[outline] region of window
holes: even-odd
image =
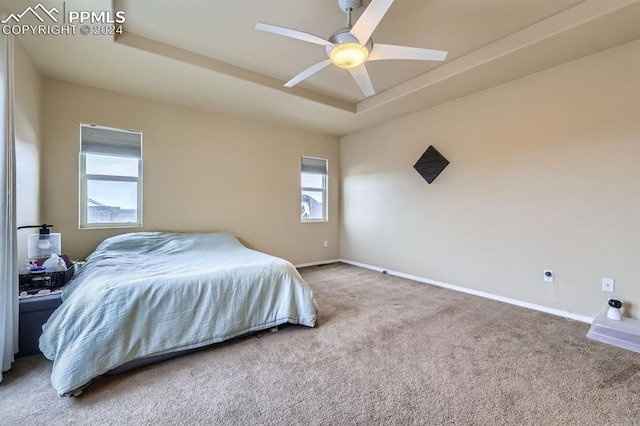
[[[304,222],[318,222],[327,221],[327,203],[328,181],[328,161],[324,159],[303,156],[301,164],[301,220]]]
[[[81,124],[80,129],[80,228],[86,228],[142,226],[142,133],[138,132]]]

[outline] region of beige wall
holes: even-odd
[[[84,258],[104,238],[120,233],[144,230],[193,231],[231,231],[248,246],[286,259],[297,264],[337,258],[339,253],[339,139],[275,127],[212,113],[203,112],[116,93],[53,80],[45,80],[43,173],[46,177],[43,187],[43,217],[62,232],[63,250],[73,258]],[[79,127],[80,122],[143,131],[144,227],[130,229],[80,230],[78,224],[78,174]],[[307,155],[328,158],[330,166],[330,222],[302,224],[300,220],[300,155]],[[329,248],[323,248],[323,240],[328,240]]]
[[[611,295],[626,301],[627,312],[638,318],[640,274],[640,41],[635,42],[348,136],[341,140],[342,188],[341,258],[593,317]],[[452,164],[429,186],[411,166],[432,143]],[[615,277],[616,294],[601,292],[601,277]],[[549,288],[543,281],[543,269],[555,270],[556,282]],[[550,289],[558,303],[551,300]]]
[[[40,213],[40,150],[42,111],[43,81],[19,41],[14,38],[14,56],[15,110],[16,160],[16,198],[17,226],[34,225],[42,223]],[[27,255],[26,241],[29,234],[37,233],[37,229],[27,229],[18,231],[18,260],[21,265]]]

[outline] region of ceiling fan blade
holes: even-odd
[[[364,64],[355,67],[348,70],[364,94],[368,97],[374,95],[375,93],[374,89],[366,68]]]
[[[369,5],[362,14],[351,30],[350,33],[358,39],[362,45],[366,44],[369,39],[376,28],[390,7],[394,0],[372,0]]]
[[[288,87],[292,87],[321,70],[330,64],[332,62],[328,59],[312,66],[303,71],[285,84],[284,86]]]
[[[424,60],[441,61],[445,60],[448,52],[444,51],[419,48],[375,43],[367,60],[369,61],[395,59],[418,60]]]
[[[255,29],[280,35],[287,37],[296,39],[308,42],[325,46],[330,46],[334,45],[330,42],[317,36],[299,31],[277,26],[261,23],[255,25]]]

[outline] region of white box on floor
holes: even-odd
[[[596,316],[593,321],[591,327],[586,336],[591,339],[636,352],[640,353],[640,321],[635,319],[625,317],[622,321],[618,321],[607,318],[607,310],[605,309]]]

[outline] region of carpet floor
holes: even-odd
[[[268,332],[215,345],[191,354],[115,376],[100,377],[78,398],[59,398],[49,383],[51,362],[39,355],[17,360],[0,385],[0,425],[114,424],[151,425],[207,424],[224,425],[582,425],[640,425],[640,355],[585,338],[589,325],[340,263],[318,267],[305,268],[300,271],[315,292],[319,314],[316,328],[288,325],[273,333]]]

